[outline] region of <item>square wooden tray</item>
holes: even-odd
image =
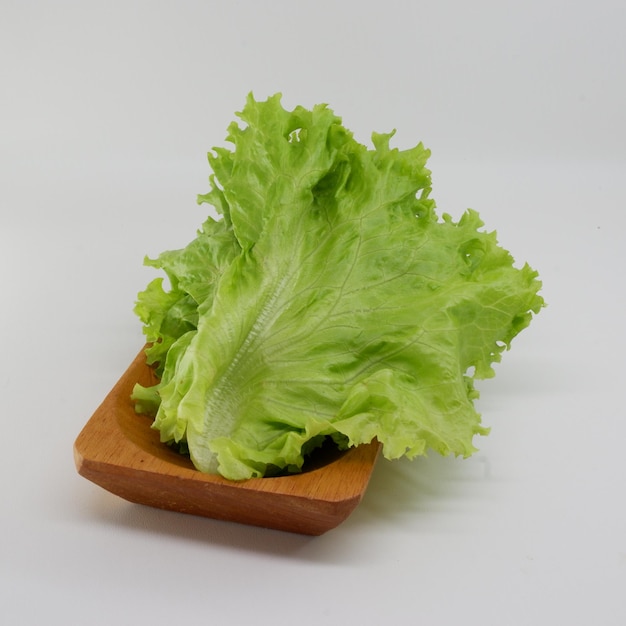
[[[363,497],[379,452],[379,443],[373,442],[341,453],[323,448],[301,474],[236,482],[197,471],[188,459],[161,442],[157,431],[151,428],[151,419],[136,414],[130,396],[134,383],[149,385],[156,381],[152,368],[146,365],[143,349],[107,396],[80,433],[74,444],[74,459],[79,474],[107,490],[131,502],[174,511],[310,535],[319,535],[337,526],[348,517]]]

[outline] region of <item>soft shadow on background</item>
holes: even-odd
[[[424,523],[415,523],[416,530],[432,531],[432,516],[454,516],[455,511],[463,508],[463,493],[471,482],[482,482],[489,477],[488,462],[479,456],[468,463],[449,458],[443,458],[433,455],[432,458],[391,462],[379,459],[364,498],[349,518],[339,526],[318,537],[313,537],[161,510],[127,502],[95,486],[81,487],[80,517],[87,523],[97,526],[111,526],[145,536],[158,536],[186,544],[204,545],[220,551],[246,552],[281,558],[345,565],[363,560],[363,541],[369,534],[387,526],[390,531],[400,524],[422,517]],[[438,530],[446,530],[439,522]]]

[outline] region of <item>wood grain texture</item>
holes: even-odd
[[[301,474],[236,482],[197,471],[188,459],[160,442],[158,432],[150,428],[151,419],[136,414],[129,396],[135,383],[150,385],[156,380],[152,368],[146,365],[143,349],[84,427],[74,443],[74,459],[79,474],[109,491],[131,502],[196,515],[310,535],[319,535],[337,526],[348,517],[363,497],[379,452],[379,444],[375,442],[342,452],[322,451]]]

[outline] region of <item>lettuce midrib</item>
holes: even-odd
[[[319,264],[319,250],[336,236],[333,226],[326,220],[317,216],[316,223],[303,219],[294,224],[288,246],[282,241],[280,261],[259,272],[261,282],[251,293],[249,303],[255,314],[248,319],[248,328],[206,388],[202,410],[202,420],[199,428],[192,426],[198,440],[208,442],[232,436],[240,424],[248,419],[247,408],[254,403],[255,396],[262,393],[265,404],[275,402],[271,394],[265,393],[269,386],[294,384],[322,387],[328,399],[325,405],[292,407],[294,411],[314,415],[319,420],[330,421],[335,412],[329,407],[341,397],[340,388],[345,386],[332,377],[315,377],[293,380],[288,377],[271,375],[283,351],[296,345],[308,344],[312,335],[326,324],[342,297],[344,287],[349,283],[360,246],[359,236],[354,240],[355,248],[350,251],[354,261],[339,269],[325,268],[329,271],[340,271],[342,288],[335,292],[320,317],[312,325],[310,318],[304,319],[295,332],[285,333],[286,325],[281,316],[290,314],[290,308],[301,294],[298,290],[304,282],[308,291],[311,287],[310,274],[312,268]],[[199,345],[204,345],[204,334],[214,332],[229,316],[223,305],[232,300],[228,297],[220,298],[219,292],[213,307],[199,322],[197,335],[194,340]],[[234,263],[264,264],[272,233],[271,224],[266,224],[267,230],[262,240]],[[208,462],[206,471],[217,471],[217,460],[214,454]],[[284,335],[271,344],[270,339],[280,331]],[[272,415],[257,415],[257,419],[271,419]],[[299,364],[307,357],[303,354],[294,365]],[[231,346],[232,342],[227,338],[224,342]],[[320,275],[318,266],[316,274],[319,281]]]
[[[259,297],[264,302],[244,338],[223,371],[217,374],[205,399],[202,434],[209,441],[217,437],[228,436],[234,429],[239,411],[234,408],[242,402],[236,400],[235,394],[247,389],[249,395],[254,390],[254,386],[244,385],[258,373],[259,365],[258,361],[262,353],[261,346],[268,336],[268,331],[279,317],[283,307],[281,297],[287,287],[288,277],[284,276],[264,299]],[[202,334],[202,322],[198,330]],[[214,416],[219,416],[219,419],[210,419]]]

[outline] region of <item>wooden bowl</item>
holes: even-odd
[[[374,442],[342,452],[322,448],[300,474],[268,478],[259,478],[238,482],[225,479],[220,476],[204,474],[195,469],[188,458],[160,442],[159,433],[151,427],[151,419],[137,414],[129,396],[135,383],[151,386],[156,380],[152,369],[146,363],[143,349],[110,392],[79,434],[74,445],[74,460],[79,474],[107,490],[131,502],[179,512],[310,535],[320,535],[338,525],[348,517],[363,497],[379,452],[379,444]]]

